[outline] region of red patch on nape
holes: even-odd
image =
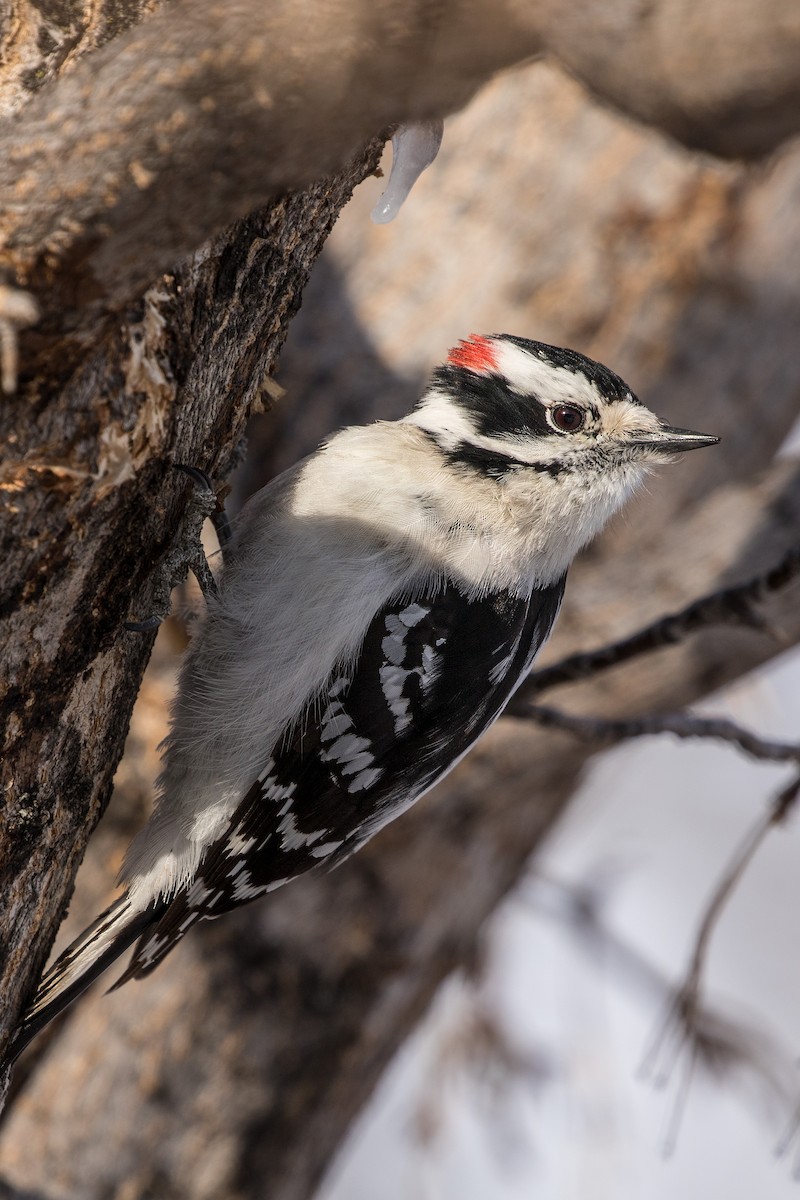
[[[447,360],[448,364],[475,372],[487,372],[497,368],[496,345],[492,339],[478,335],[471,334],[467,340],[463,340],[455,347],[450,350]]]

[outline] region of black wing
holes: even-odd
[[[454,586],[412,598],[400,597],[388,603],[373,619],[351,673],[333,673],[322,693],[283,738],[266,767],[240,803],[225,834],[209,850],[190,889],[176,897],[151,932],[143,936],[122,980],[150,971],[197,918],[217,916],[324,862],[331,866],[351,853],[381,826],[398,815],[454,765],[502,711],[552,627],[564,590],[565,578],[525,599],[499,592],[471,602]]]

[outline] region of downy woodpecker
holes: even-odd
[[[509,335],[473,336],[452,350],[414,410],[402,420],[345,429],[253,497],[239,516],[219,587],[183,665],[152,818],[132,844],[123,866],[124,893],[49,969],[16,1035],[13,1054],[133,943],[136,948],[120,982],[151,972],[194,923],[255,899],[310,869],[338,864],[441,779],[499,716],[552,628],[572,559],[608,521],[653,464],[719,439],[667,426],[639,402],[618,375],[578,353]]]

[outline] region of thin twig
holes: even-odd
[[[727,1078],[736,1071],[751,1074],[752,1079],[764,1087],[766,1096],[782,1108],[794,1106],[796,1079],[789,1049],[764,1030],[747,1024],[740,1017],[732,1018],[698,1000],[694,1014],[694,1027],[689,1038],[675,1019],[663,1033],[662,1060],[672,1054],[677,1061],[683,1041],[691,1040],[690,1062],[684,1065],[668,1121],[665,1149],[669,1149],[677,1132],[676,1114],[680,1114],[695,1067],[701,1067],[717,1078]],[[675,1013],[675,991],[663,971],[607,924],[603,911],[609,896],[609,877],[606,869],[595,879],[583,877],[580,884],[568,883],[537,871],[523,895],[541,915],[566,923],[595,960],[602,952],[604,966],[609,966],[620,979],[645,994],[649,1002],[654,997],[668,1006],[670,1017]],[[654,1082],[663,1086],[670,1076],[662,1073]],[[800,1109],[795,1116],[800,1122]]]
[[[681,1069],[663,1144],[665,1155],[673,1152],[693,1077],[699,1061],[730,1060],[733,1044],[729,1030],[719,1021],[711,1020],[701,1001],[702,982],[712,937],[728,901],[770,830],[784,820],[800,794],[800,773],[777,796],[767,812],[755,822],[726,867],[705,910],[693,946],[690,961],[681,985],[672,993],[663,1018],[644,1057],[640,1073],[660,1087],[666,1087],[680,1062]],[[713,738],[731,743],[760,761],[800,763],[800,745],[769,741],[725,718],[702,718],[686,712],[615,720],[576,717],[552,708],[527,704],[523,713],[541,724],[595,740],[614,741],[667,731],[680,738]],[[800,1124],[799,1108],[789,1133],[782,1143],[783,1151],[793,1139]]]
[[[554,708],[527,703],[514,714],[529,718],[546,727],[557,728],[589,740],[613,742],[645,736],[669,733],[681,739],[714,739],[729,742],[757,760],[779,762],[800,762],[800,743],[786,743],[767,740],[728,719],[719,717],[705,718],[689,713],[653,714],[639,717],[614,719],[579,717]]]
[[[637,656],[679,642],[695,631],[711,625],[736,625],[764,631],[768,629],[767,623],[755,608],[756,604],[784,587],[800,573],[800,545],[794,548],[774,567],[744,583],[716,591],[695,601],[683,609],[664,616],[627,637],[593,651],[572,655],[549,667],[531,673],[507,711],[513,716],[525,702],[546,689],[561,684],[588,678]]]
[[[755,822],[727,866],[708,903],[695,940],[689,965],[682,983],[671,998],[666,1013],[642,1063],[642,1074],[651,1077],[660,1087],[667,1084],[680,1057],[680,1048],[683,1044],[688,1050],[665,1144],[665,1151],[670,1152],[674,1147],[689,1085],[697,1063],[704,1037],[701,1003],[702,981],[712,936],[729,899],[770,830],[783,821],[795,803],[800,792],[800,775],[797,775],[778,795],[768,811]],[[674,1042],[676,1047],[675,1052],[669,1049]]]

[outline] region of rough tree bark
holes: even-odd
[[[153,637],[126,634],[121,627],[127,616],[150,612],[161,563],[177,538],[188,489],[169,463],[192,462],[223,479],[235,459],[247,416],[269,392],[268,378],[313,262],[337,214],[358,181],[375,167],[382,142],[376,141],[344,171],[310,189],[276,201],[240,223],[152,287],[139,303],[126,310],[102,347],[59,389],[47,374],[31,378],[29,392],[6,400],[0,411],[1,438],[9,448],[1,473],[3,578],[1,595],[3,848],[0,929],[0,1026],[5,1036],[50,946],[88,835],[105,804]]]
[[[690,163],[593,110],[567,85],[514,91],[521,79],[495,90],[484,142],[499,189],[461,164],[475,162],[475,126],[465,125],[435,186],[454,195],[449,208],[433,195],[428,238],[455,251],[430,268],[430,251],[415,247],[425,285],[409,316],[406,268],[390,253],[377,268],[370,261],[378,234],[362,225],[335,253],[353,265],[347,294],[381,357],[406,374],[395,392],[411,391],[411,375],[434,356],[430,312],[447,314],[435,331],[436,350],[470,326],[511,329],[575,343],[615,364],[670,418],[692,424],[690,392],[703,395],[703,425],[727,435],[723,457],[657,482],[657,501],[615,531],[576,571],[561,628],[560,648],[604,639],[734,573],[754,571],[796,537],[799,495],[789,467],[755,483],[796,413],[797,231],[784,216],[800,175],[797,157],[786,156],[767,178]],[[509,722],[439,794],[334,876],[308,880],[194,938],[147,983],[78,1010],[9,1120],[0,1158],[21,1185],[85,1197],[115,1194],[124,1178],[127,1196],[258,1196],[307,1196],[392,1051],[446,972],[474,951],[476,929],[518,875],[528,854],[566,801],[584,753],[571,743]],[[122,619],[148,609],[154,567],[176,528],[185,490],[162,465],[171,455],[224,473],[244,418],[270,367],[301,277],[332,214],[332,197],[322,187],[264,212],[160,280],[112,321],[105,319],[141,280],[130,255],[122,261],[123,289],[115,293],[112,270],[102,277],[102,294],[69,287],[70,253],[83,234],[67,227],[47,277],[63,301],[23,346],[25,393],[0,409],[10,453],[3,468],[4,544],[9,623],[2,632],[7,703],[5,914],[18,940],[2,940],[9,1016],[40,964],[89,829],[101,810],[147,647],[118,637]],[[774,641],[727,634],[626,673],[583,698],[586,707],[685,702],[775,652]],[[587,242],[552,238],[572,178],[563,147],[572,147],[585,195],[569,198],[575,226],[588,223]],[[456,217],[466,195],[498,224],[494,242],[480,244]],[[525,266],[502,271],[476,302],[473,262],[496,263],[498,254]],[[543,207],[553,197],[536,239],[519,219],[530,195]],[[72,283],[95,279],[91,246],[76,262]],[[342,375],[354,391],[352,339],[342,339]],[[796,603],[778,614],[789,641],[798,638]],[[760,145],[772,144],[788,125],[763,118]],[[667,187],[662,210],[642,181]],[[775,213],[783,214],[779,244],[769,241]],[[145,208],[138,245],[148,263]],[[71,1118],[80,1095],[81,1127]]]

